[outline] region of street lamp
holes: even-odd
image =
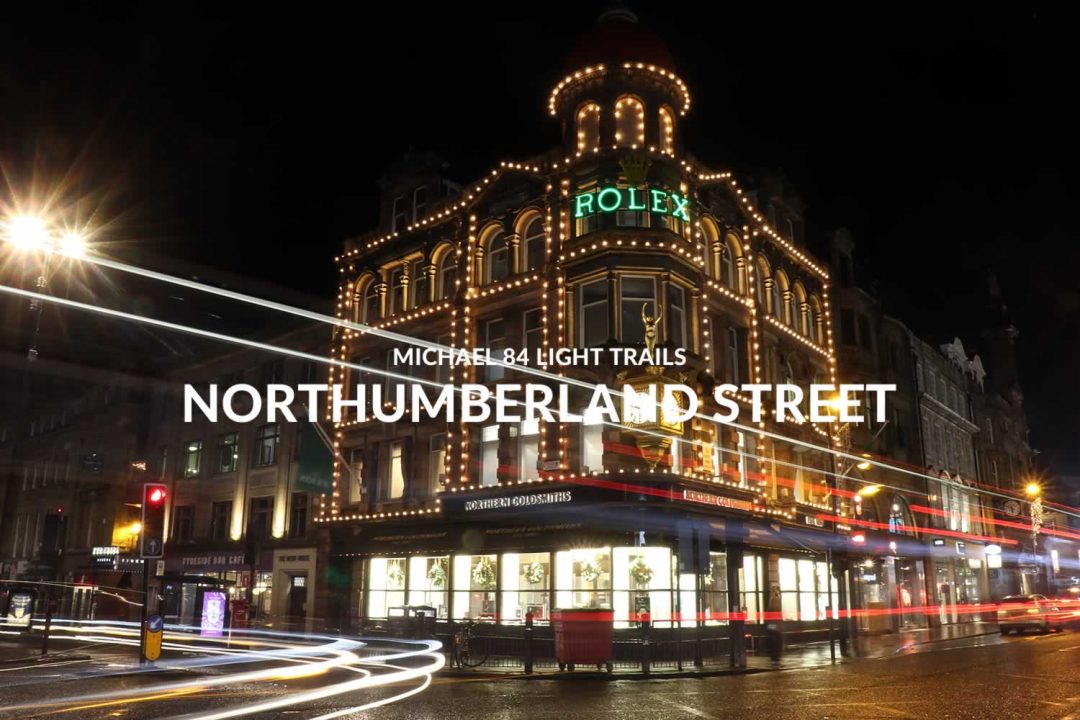
[[[1043,512],[1042,489],[1039,483],[1030,480],[1025,487],[1025,494],[1031,499],[1030,506],[1033,563],[1035,567],[1035,590],[1039,591],[1040,577],[1040,563],[1038,553],[1038,536],[1043,523]],[[1047,590],[1049,585],[1049,577],[1047,583]]]

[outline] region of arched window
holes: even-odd
[[[504,231],[500,228],[492,233],[486,245],[486,282],[493,283],[505,279],[510,273],[510,254]]]
[[[808,316],[809,334],[810,339],[816,343],[821,344],[824,340],[823,333],[821,304],[816,296],[810,296]]]
[[[763,257],[759,257],[755,266],[755,299],[758,305],[766,312],[770,310],[766,284],[770,279],[770,271],[768,263]]]
[[[542,217],[536,216],[526,224],[522,239],[524,271],[528,272],[538,269],[543,265],[545,252],[545,236]]]
[[[805,336],[809,334],[807,318],[807,313],[803,310],[806,306],[806,292],[801,282],[796,281],[793,286],[791,301],[792,305],[792,327],[800,334]]]
[[[441,257],[438,267],[437,287],[438,291],[438,297],[443,300],[452,299],[456,287],[456,279],[457,269],[455,253],[452,247],[448,247]]]
[[[361,318],[361,322],[367,324],[371,324],[380,320],[380,300],[376,281],[374,278],[368,282],[365,290]]]
[[[739,265],[739,260],[742,256],[742,250],[739,238],[735,233],[728,233],[726,236],[726,242],[724,247],[725,253],[730,259],[729,265],[729,269],[725,269],[722,279],[729,288],[734,292],[745,293],[743,273]]]
[[[616,101],[615,112],[615,125],[616,131],[615,144],[620,147],[643,147],[645,140],[645,121],[644,106],[640,100],[631,96],[625,96]]]
[[[719,243],[719,230],[714,220],[709,217],[703,217],[700,221],[700,232],[705,256],[708,260],[707,267],[707,272],[710,277],[717,278],[723,277],[720,267],[723,261],[721,252],[719,258],[717,255]]]
[[[580,108],[576,116],[577,148],[578,152],[593,150],[598,147],[600,143],[599,128],[601,111],[600,106],[594,103],[588,103]]]
[[[660,152],[674,155],[675,150],[674,143],[675,125],[674,114],[668,106],[662,106],[659,111],[660,125],[660,141],[659,146]]]
[[[789,283],[786,275],[783,271],[777,270],[772,288],[771,299],[772,305],[770,309],[773,316],[782,322],[790,324],[788,318],[790,310],[790,305],[786,305],[784,299],[789,289]]]

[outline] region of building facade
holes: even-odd
[[[383,182],[393,223],[348,242],[340,258],[339,318],[356,324],[337,331],[332,359],[349,366],[331,373],[331,381],[345,384],[415,381],[438,384],[524,382],[562,379],[618,387],[642,368],[614,363],[567,365],[549,360],[525,367],[418,365],[400,362],[394,352],[414,338],[457,349],[551,353],[592,348],[644,350],[654,338],[659,350],[686,352],[686,363],[672,371],[707,399],[716,383],[827,383],[835,380],[828,270],[805,249],[798,202],[771,182],[744,188],[731,173],[713,171],[688,153],[679,130],[692,101],[667,49],[623,10],[607,13],[570,58],[568,76],[550,91],[549,112],[562,128],[563,146],[522,162],[504,162],[487,176],[436,202],[392,178]],[[317,517],[329,537],[328,614],[354,626],[376,626],[409,606],[431,606],[440,620],[476,619],[518,625],[528,616],[544,624],[554,609],[612,609],[617,627],[627,627],[647,613],[657,627],[729,625],[741,644],[741,621],[759,622],[776,593],[785,619],[807,630],[824,630],[846,578],[831,576],[826,546],[837,541],[839,504],[832,488],[831,428],[762,418],[759,425],[739,427],[704,420],[716,409],[709,399],[698,416],[664,432],[659,443],[638,429],[594,420],[497,423],[342,421],[333,432],[343,460],[335,469],[335,488]],[[432,167],[427,175],[409,169],[417,188],[444,187]],[[571,410],[584,408],[588,392],[570,393]]]

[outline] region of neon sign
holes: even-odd
[[[689,200],[682,195],[659,188],[649,187],[644,188],[636,187],[621,188],[616,186],[605,186],[600,188],[580,193],[575,196],[575,218],[582,218],[599,212],[608,213],[619,211],[645,211],[669,216],[690,222],[688,210]]]

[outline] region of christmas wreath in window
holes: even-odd
[[[427,578],[430,585],[434,588],[441,589],[446,586],[447,576],[447,568],[445,559],[436,559],[431,565],[427,574]]]
[[[496,570],[488,557],[481,557],[474,566],[472,572],[472,579],[474,584],[482,589],[491,589],[495,587],[496,583]]]
[[[602,572],[598,558],[580,561],[579,566],[579,576],[585,581],[591,583],[596,582]]]
[[[631,577],[635,582],[641,585],[648,585],[653,577],[654,572],[646,563],[642,557],[637,557],[631,564],[629,569]]]
[[[544,565],[538,561],[534,561],[525,565],[523,575],[527,582],[531,584],[539,584],[544,582],[545,576]]]
[[[395,561],[387,565],[387,573],[388,589],[400,589],[404,587],[405,579],[405,574],[403,566]]]

